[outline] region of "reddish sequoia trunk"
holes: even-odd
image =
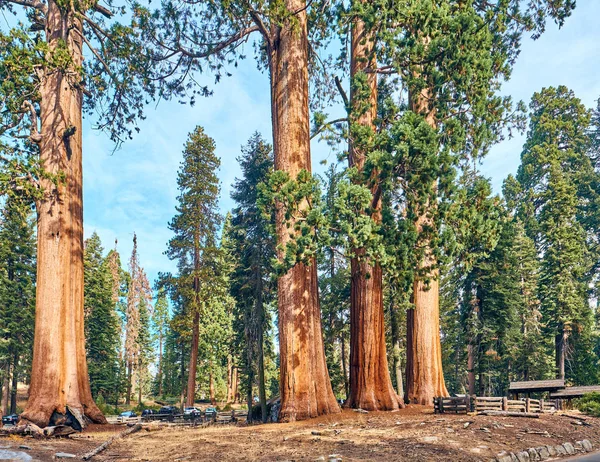
[[[82,89],[76,72],[55,71],[46,73],[41,82],[41,129],[40,156],[46,170],[53,174],[63,173],[65,180],[57,185],[45,179],[40,181],[47,195],[37,203],[38,221],[37,277],[36,292],[36,313],[31,382],[27,407],[21,418],[43,427],[58,421],[69,411],[83,413],[94,422],[105,423],[105,418],[92,399],[85,353],[83,295],[83,215],[82,192]],[[46,26],[47,40],[51,51],[56,49],[59,43],[65,43],[73,59],[73,67],[79,67],[82,62],[81,21],[68,12],[61,12],[54,1],[49,1]]]
[[[396,394],[389,373],[386,349],[383,303],[382,269],[379,263],[365,257],[365,249],[354,249],[355,257],[351,259],[350,364],[350,394],[346,406],[371,410],[397,410],[401,404]],[[352,29],[351,78],[368,68],[376,69],[373,39],[361,20],[356,20]],[[350,114],[352,126],[359,125],[370,128],[375,133],[374,122],[377,116],[377,74],[368,72],[367,77],[370,89],[369,108],[363,111],[359,109],[365,101],[355,101],[352,94],[353,113]],[[366,141],[361,139],[362,143],[351,142],[349,148],[349,163],[359,171],[363,169],[368,148],[362,144]],[[377,222],[381,222],[381,202],[377,183],[373,180],[375,184],[369,185],[373,193],[373,219]]]
[[[333,393],[326,365],[322,335],[318,291],[316,262],[313,258],[311,265],[297,264],[278,280],[279,337],[280,341],[280,379],[281,405],[279,417],[280,421],[293,421],[341,411]],[[308,50],[306,4],[303,0],[286,0],[285,5],[288,11],[296,12],[294,22],[288,20],[280,27],[275,25],[270,38],[269,54],[275,169],[287,172],[291,178],[296,178],[300,170],[311,170],[308,95]],[[278,210],[276,219],[278,243],[284,247],[290,238],[284,219],[283,210]]]
[[[199,338],[199,314],[196,310],[193,320],[192,335],[192,340],[189,364],[186,399],[186,406],[191,407],[194,405],[195,398],[197,365],[198,358]]]
[[[424,242],[425,254],[419,265],[419,269],[426,269],[430,268],[428,284],[424,277],[416,276],[413,286],[413,297],[414,309],[407,311],[407,369],[406,373],[407,389],[407,397],[410,402],[426,405],[433,405],[433,398],[437,396],[449,396],[445,383],[443,374],[439,319],[439,272],[436,268],[437,261],[429,242]],[[411,109],[415,112],[423,115],[430,126],[436,127],[435,112],[428,104],[432,97],[428,89],[424,89],[418,94],[411,98]],[[428,203],[424,206],[421,216],[417,219],[416,228],[419,233],[425,228],[433,225],[428,213],[435,204]]]

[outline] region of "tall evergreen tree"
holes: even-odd
[[[170,318],[168,301],[166,291],[160,290],[157,296],[152,317],[152,323],[155,334],[155,338],[157,345],[158,354],[157,363],[157,371],[155,381],[156,386],[154,391],[157,396],[162,397],[164,396],[165,373],[164,362],[165,342],[169,326]]]
[[[272,260],[275,256],[275,244],[272,233],[274,222],[274,214],[264,215],[258,205],[259,185],[267,180],[269,175],[273,170],[273,153],[270,145],[265,142],[259,133],[255,133],[242,149],[242,155],[238,159],[242,172],[242,178],[235,180],[231,196],[236,203],[231,220],[231,231],[232,245],[235,249],[236,263],[231,282],[232,294],[236,300],[236,317],[240,332],[244,332],[243,353],[245,369],[246,391],[249,409],[253,406],[253,389],[256,376],[261,410],[261,418],[264,423],[267,419],[265,368],[265,332],[269,333],[271,321],[267,308],[274,299],[274,288],[270,278],[273,271]]]
[[[102,257],[103,250],[99,236],[94,232],[90,238],[85,241],[84,250],[84,304],[86,347],[88,366],[92,395],[97,400],[100,394],[108,402],[114,402],[115,392],[119,390],[118,377],[118,352],[120,344],[120,325],[113,301],[113,285],[108,258]]]
[[[149,311],[151,310],[152,292],[146,274],[140,265],[137,249],[137,237],[134,232],[132,253],[129,262],[129,269],[127,289],[127,297],[125,318],[126,322],[125,349],[126,370],[127,376],[126,405],[130,404],[134,383],[136,382],[138,389],[138,401],[141,402],[141,394],[146,374],[148,347]]]
[[[17,383],[19,378],[24,379],[28,377],[31,360],[31,351],[33,340],[35,293],[35,257],[36,253],[34,223],[30,203],[19,196],[6,198],[0,220],[0,365],[2,369],[2,413],[7,414],[16,412]]]
[[[569,346],[569,339],[573,332],[588,329],[590,309],[588,299],[589,271],[592,265],[582,214],[590,197],[584,183],[593,173],[593,166],[589,155],[591,144],[589,133],[591,114],[574,94],[564,86],[555,88],[551,87],[534,94],[531,103],[530,127],[521,157],[522,162],[517,174],[516,182],[510,177],[505,188],[517,201],[517,210],[542,257],[539,279],[539,296],[544,317],[549,330],[555,338],[555,355],[556,377],[565,378],[565,363]]]
[[[192,333],[186,400],[186,406],[194,405],[196,390],[196,374],[198,362],[198,351],[200,336],[200,317],[206,301],[206,295],[211,292],[212,264],[217,252],[216,245],[216,235],[221,219],[218,209],[218,202],[220,189],[217,171],[220,165],[220,160],[215,154],[214,140],[207,135],[199,125],[189,136],[183,154],[183,160],[179,169],[177,182],[179,191],[177,213],[169,224],[169,228],[176,234],[168,243],[167,254],[169,258],[178,262],[177,288],[185,303],[186,315],[190,317]]]

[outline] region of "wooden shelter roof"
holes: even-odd
[[[587,393],[596,392],[600,392],[600,385],[594,385],[592,386],[581,386],[567,387],[550,393],[550,398],[575,398],[580,397]]]
[[[509,392],[535,392],[552,391],[559,390],[565,388],[565,383],[564,379],[556,379],[552,380],[527,381],[515,382],[511,382],[509,388]]]

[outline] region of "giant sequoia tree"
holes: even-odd
[[[546,17],[551,16],[561,23],[574,6],[572,2],[540,2],[523,7],[520,1],[495,2],[432,2],[424,0],[395,6],[375,5],[374,12],[366,11],[367,15],[378,14],[382,19],[381,34],[381,65],[375,72],[399,74],[407,91],[404,115],[392,124],[386,149],[392,157],[382,157],[396,166],[385,171],[399,191],[397,221],[404,231],[403,244],[413,248],[413,309],[408,312],[407,396],[410,400],[429,405],[433,396],[447,394],[442,371],[439,322],[439,267],[444,245],[440,231],[453,191],[453,170],[460,158],[480,158],[502,135],[502,129],[509,120],[509,100],[498,97],[497,92],[502,80],[510,75],[511,66],[518,54],[521,36],[526,30],[538,35],[544,30]]]
[[[352,249],[351,269],[350,352],[350,381],[348,406],[370,410],[393,410],[404,404],[395,393],[389,374],[386,348],[383,303],[383,274],[381,264],[375,257],[367,255],[366,249],[360,246]],[[381,224],[382,193],[377,170],[365,169],[365,164],[374,147],[373,139],[376,134],[375,122],[377,115],[377,89],[376,32],[374,24],[357,14],[351,21],[351,34],[350,67],[351,87],[349,117],[350,122],[349,165],[354,182],[362,184],[371,191],[372,199],[367,211],[376,225]],[[355,8],[360,9],[365,2],[356,2]]]
[[[0,54],[2,73],[2,139],[15,138],[15,143],[6,143],[3,158],[3,189],[23,188],[35,193],[38,218],[38,258],[35,336],[29,403],[21,418],[42,426],[63,421],[69,412],[76,418],[68,420],[77,428],[85,426],[83,414],[96,423],[106,421],[92,399],[85,356],[83,310],[83,223],[82,200],[82,113],[90,114],[98,123],[98,127],[107,131],[115,142],[119,142],[131,132],[128,127],[140,116],[146,94],[152,97],[162,81],[156,79],[138,33],[139,17],[146,13],[139,5],[115,7],[118,18],[108,9],[95,2],[17,0],[2,2],[2,12],[15,13],[21,21],[0,36],[3,45]]]
[[[270,78],[275,170],[282,172],[292,183],[301,175],[311,171],[308,79],[309,55],[309,16],[319,11],[318,5],[299,0],[282,0],[233,3],[229,2],[187,2],[175,4],[170,0],[163,0],[161,11],[153,19],[166,26],[169,33],[152,35],[150,39],[162,52],[162,57],[171,60],[167,65],[178,67],[185,73],[207,67],[219,76],[224,73],[226,64],[233,63],[243,55],[239,48],[257,31],[261,42],[260,62],[268,68]],[[294,263],[278,280],[279,333],[281,358],[280,367],[281,406],[280,420],[297,420],[340,411],[331,387],[326,365],[321,328],[316,265],[314,256]],[[276,229],[280,260],[286,259],[286,251],[293,246],[302,215],[310,206],[306,198],[295,211],[286,210],[279,204],[276,216]]]

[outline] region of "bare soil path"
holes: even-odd
[[[587,418],[588,426],[580,425],[577,420],[558,415],[542,415],[539,419],[456,415],[434,415],[430,407],[411,406],[397,412],[382,412],[360,413],[349,410],[332,417],[326,416],[303,422],[246,426],[214,426],[203,428],[168,426],[159,431],[143,431],[116,442],[93,461],[314,461],[323,456],[326,461],[330,454],[337,454],[345,461],[488,461],[502,451],[518,451],[549,444],[553,445],[587,439],[591,441],[595,450],[600,449],[600,419]],[[43,440],[7,438],[0,438],[0,446],[11,445],[14,450],[21,444],[29,446],[27,452],[36,460],[53,460],[54,453],[60,451],[80,455],[98,445],[124,427],[93,427],[75,438]]]

